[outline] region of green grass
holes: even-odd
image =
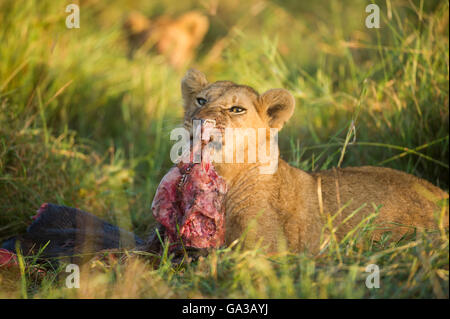
[[[426,179],[448,191],[449,117],[449,52],[448,1],[377,1],[381,9],[381,29],[365,29],[365,1],[302,3],[298,1],[229,1],[220,4],[215,16],[205,2],[187,1],[181,6],[176,1],[81,1],[81,29],[65,29],[65,1],[0,1],[0,241],[25,230],[34,212],[42,202],[52,202],[81,208],[144,236],[154,224],[149,208],[158,183],[170,166],[170,130],[180,124],[182,115],[180,82],[185,70],[176,70],[154,52],[139,51],[130,59],[125,35],[121,27],[125,14],[134,8],[151,17],[162,13],[177,14],[193,8],[208,14],[211,27],[193,65],[207,74],[211,81],[227,79],[253,86],[261,92],[274,87],[288,88],[298,101],[295,114],[280,135],[281,156],[291,164],[305,170],[327,169],[338,165],[345,144],[341,166],[378,165],[395,168]],[[49,270],[42,279],[31,266],[16,275],[0,270],[0,297],[178,297],[361,298],[448,298],[449,234],[427,235],[419,234],[396,243],[370,241],[371,226],[362,225],[351,240],[338,243],[329,241],[321,255],[313,258],[306,255],[268,256],[259,250],[222,249],[199,261],[176,266],[164,259],[155,269],[148,258],[131,258],[129,264],[108,266],[100,261],[82,275],[82,289],[64,289],[64,269]],[[381,268],[381,286],[378,290],[365,288],[366,266],[374,263]],[[221,40],[224,50],[214,57],[211,53]],[[355,118],[356,137],[348,130]],[[33,265],[33,260],[25,256],[25,262]]]

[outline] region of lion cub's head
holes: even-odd
[[[247,128],[274,128],[281,129],[286,121],[291,117],[294,111],[295,101],[291,93],[284,89],[272,89],[260,95],[257,91],[250,87],[245,85],[241,85],[228,81],[218,81],[210,84],[203,73],[194,69],[190,69],[183,79],[181,85],[185,111],[185,124],[189,125],[193,119],[211,119],[216,121],[217,126],[222,127]]]
[[[187,72],[181,83],[185,114],[184,119],[184,126],[188,129],[192,129],[193,120],[214,120],[217,128],[223,136],[221,143],[223,151],[227,146],[232,148],[235,155],[232,162],[226,160],[222,163],[259,163],[261,158],[258,153],[263,141],[267,152],[270,152],[269,144],[271,136],[270,128],[276,132],[282,128],[285,123],[293,114],[295,105],[295,100],[291,93],[284,89],[272,89],[260,95],[257,91],[248,86],[236,84],[230,81],[220,81],[209,83],[204,74],[192,69]],[[230,146],[230,139],[227,140],[225,130],[234,129],[234,146]],[[244,161],[239,160],[237,153],[238,149],[244,151]],[[278,159],[278,148],[276,144],[276,156]],[[262,137],[264,131],[265,141]],[[252,152],[256,154],[254,158]]]

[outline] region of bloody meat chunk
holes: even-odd
[[[177,243],[181,239],[185,246],[197,248],[211,248],[220,246],[224,243],[225,231],[224,215],[225,211],[224,201],[226,192],[226,183],[216,172],[207,153],[204,149],[201,163],[180,163],[174,167],[163,177],[157,190],[152,205],[153,214],[157,221],[165,227],[166,233],[171,243]],[[211,127],[203,125],[202,138],[209,133],[205,132]]]

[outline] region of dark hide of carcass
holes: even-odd
[[[159,224],[145,240],[130,232],[106,222],[91,214],[78,209],[46,203],[41,206],[25,234],[11,238],[2,244],[0,251],[3,259],[14,260],[8,255],[16,253],[17,244],[24,255],[34,255],[40,251],[39,257],[44,259],[68,256],[73,261],[76,256],[90,254],[105,250],[120,249],[132,249],[151,252],[158,254],[162,252],[162,240],[166,239],[169,243],[170,252],[180,251],[204,254],[205,249],[220,247],[224,243],[225,229],[224,221],[226,185],[223,179],[218,175],[209,159],[207,152],[203,152],[202,163],[185,163],[181,162],[172,168],[163,178],[158,188],[152,204],[152,213]],[[208,130],[212,127],[205,126]],[[192,162],[192,150],[190,158]],[[207,142],[202,144],[206,147]]]

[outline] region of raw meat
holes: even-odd
[[[153,214],[157,221],[164,226],[166,235],[171,243],[180,243],[180,238],[185,246],[197,248],[211,248],[223,245],[225,234],[225,225],[224,221],[225,207],[224,202],[226,191],[226,183],[216,172],[210,160],[208,147],[209,135],[215,125],[207,120],[202,127],[202,163],[185,163],[181,162],[169,170],[160,183],[156,192],[152,205]],[[193,155],[197,150],[194,145],[190,158],[192,162]]]

